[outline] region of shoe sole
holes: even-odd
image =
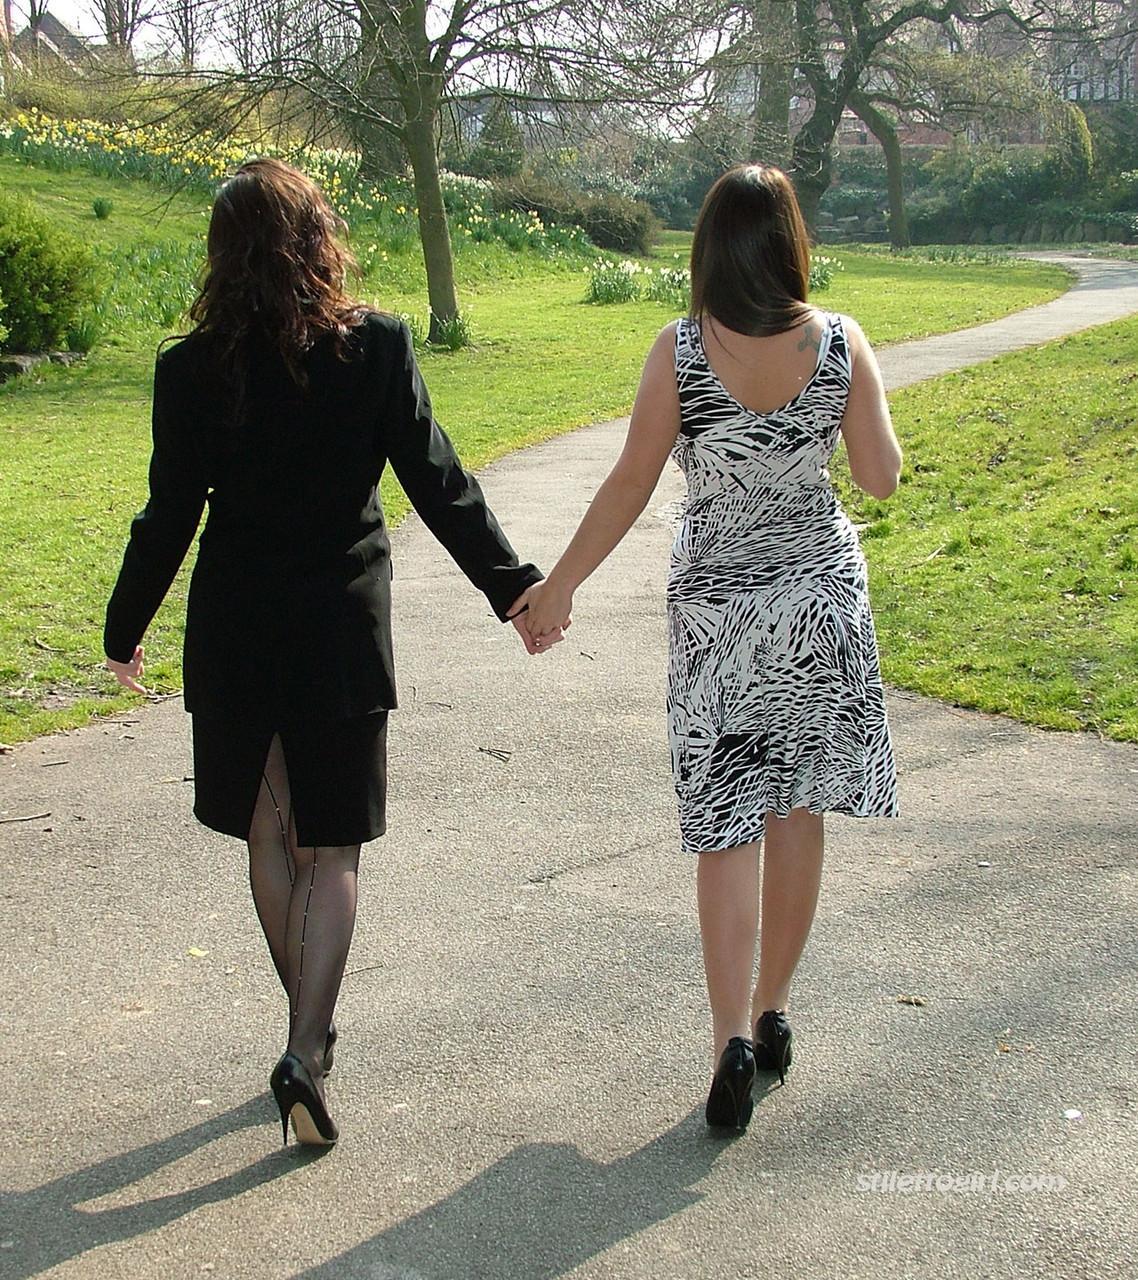
[[[298,1142],[303,1145],[324,1146],[333,1146],[337,1139],[324,1137],[320,1132],[307,1108],[301,1103],[295,1103],[292,1108],[290,1114],[293,1129]]]

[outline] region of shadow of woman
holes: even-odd
[[[301,1274],[298,1280],[492,1280],[523,1275],[528,1280],[551,1280],[567,1273],[591,1257],[698,1202],[700,1195],[691,1188],[708,1174],[725,1145],[706,1131],[701,1108],[638,1150],[611,1163],[595,1162],[568,1144],[526,1144],[515,1149],[446,1198],[338,1256]]]
[[[87,1210],[77,1206],[120,1190],[216,1140],[243,1129],[264,1126],[268,1110],[264,1094],[207,1119],[193,1127],[71,1173],[27,1191],[0,1191],[0,1221],[5,1239],[4,1276],[23,1280],[100,1246],[147,1233],[205,1205],[232,1198],[286,1174],[311,1157],[299,1152],[325,1149],[278,1148],[251,1164],[201,1186],[116,1208]]]

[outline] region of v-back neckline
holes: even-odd
[[[724,395],[740,410],[755,417],[764,418],[788,411],[802,398],[818,378],[831,345],[832,321],[829,313],[819,313],[822,318],[823,331],[814,368],[809,377],[792,397],[781,404],[769,410],[758,410],[744,404],[730,391],[712,365],[707,354],[702,323],[693,319],[689,322],[695,327],[699,354],[708,371]]]

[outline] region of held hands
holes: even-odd
[[[516,603],[510,614],[530,654],[544,652],[564,638],[564,632],[571,624],[572,594],[547,579],[530,587]]]
[[[149,692],[140,682],[144,667],[143,659],[144,653],[142,646],[137,646],[130,662],[122,663],[108,657],[105,663],[106,669],[114,674],[120,685],[134,692],[149,696]]]
[[[550,634],[542,637],[537,641],[532,637],[527,624],[527,612],[530,589],[515,600],[508,612],[508,616],[519,635],[528,654],[532,655],[547,652],[552,645],[558,643],[564,638],[560,627]]]

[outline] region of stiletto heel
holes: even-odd
[[[784,1083],[786,1071],[792,1061],[792,1050],[793,1034],[784,1010],[770,1010],[762,1013],[755,1027],[754,1048],[757,1069],[778,1072],[780,1085]]]
[[[269,1082],[281,1114],[284,1144],[288,1143],[288,1125],[291,1118],[298,1142],[304,1145],[333,1145],[338,1139],[338,1130],[316,1088],[311,1075],[300,1059],[291,1053],[286,1053],[274,1068]]]
[[[330,1023],[326,1043],[323,1064],[324,1075],[326,1075],[333,1069],[334,1061],[334,1051],[336,1043],[338,1039],[338,1031],[334,1022]]]
[[[707,1125],[719,1128],[733,1128],[740,1132],[744,1131],[754,1110],[751,1094],[755,1072],[755,1059],[751,1042],[744,1037],[732,1037],[723,1051],[714,1075],[705,1110]]]

